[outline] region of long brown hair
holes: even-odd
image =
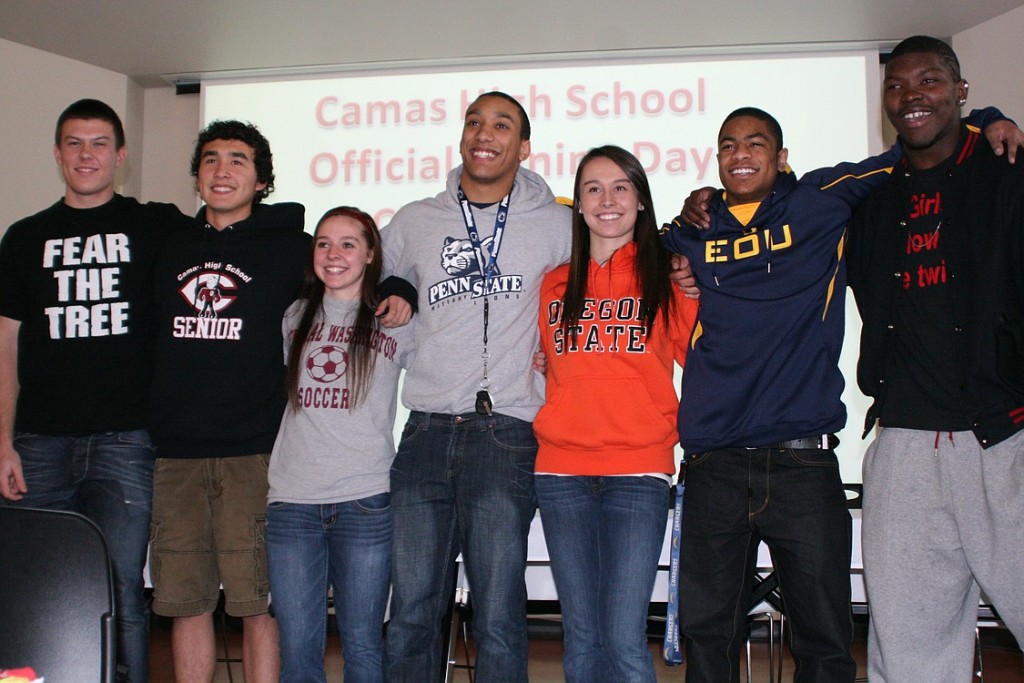
[[[349,406],[353,410],[365,397],[373,374],[377,353],[370,347],[373,336],[379,332],[379,322],[374,314],[379,301],[375,290],[382,271],[382,251],[380,233],[372,217],[358,208],[342,206],[328,210],[318,221],[306,268],[302,295],[305,305],[290,346],[287,362],[286,381],[291,409],[296,410],[300,407],[299,392],[299,378],[303,368],[303,351],[314,322],[323,315],[324,283],[314,274],[313,255],[316,248],[316,239],[322,225],[330,218],[347,217],[359,223],[372,255],[371,260],[366,266],[360,288],[360,304],[348,346]]]
[[[644,209],[638,213],[632,240],[637,244],[634,277],[640,286],[641,300],[641,315],[649,337],[652,331],[657,317],[660,311],[667,326],[672,304],[672,285],[670,281],[670,256],[660,245],[649,182],[641,164],[629,151],[617,146],[607,145],[591,149],[582,159],[576,173],[574,188],[574,204],[578,209],[573,212],[572,229],[572,247],[568,278],[563,298],[561,326],[563,334],[575,336],[578,322],[583,310],[587,292],[587,282],[590,257],[590,231],[583,215],[579,212],[582,175],[588,163],[597,158],[607,158],[619,167],[633,186]]]

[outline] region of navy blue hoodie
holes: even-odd
[[[893,151],[867,160],[809,172],[798,181],[791,172],[782,173],[746,227],[732,215],[720,191],[710,202],[711,228],[703,231],[683,224],[680,217],[663,228],[662,241],[667,250],[688,255],[702,294],[683,379],[678,423],[682,445],[689,454],[735,446],[758,446],[837,431],[845,425],[846,411],[840,397],[845,383],[838,364],[843,339],[846,277],[843,255],[845,227],[855,207],[876,187],[885,182],[898,155]]]

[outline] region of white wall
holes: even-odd
[[[1020,87],[1021,62],[1024,51],[1021,47],[1021,37],[1024,33],[1024,5],[954,36],[953,46],[961,63],[962,76],[970,83],[968,106],[978,107],[988,105],[997,106],[1024,127],[1024,88]]]
[[[13,222],[47,207],[63,195],[63,183],[52,155],[54,126],[61,111],[74,101],[86,97],[99,99],[111,105],[122,119],[126,130],[128,160],[119,175],[117,191],[146,200],[172,202],[190,214],[196,209],[196,196],[187,170],[200,119],[198,95],[176,96],[172,87],[144,89],[123,75],[0,38],[0,79],[3,101],[0,111],[0,129],[5,133],[7,162],[0,187],[0,235]]]
[[[0,233],[14,221],[43,209],[63,196],[64,186],[52,154],[55,122],[61,111],[73,101],[87,97],[100,99],[108,103],[125,119],[132,120],[136,113],[135,89],[127,76],[5,40],[0,39],[0,80],[3,102],[0,106],[0,126],[5,138],[5,154],[3,179],[0,183]],[[129,161],[120,177],[123,186],[119,190],[132,194],[138,191],[138,180],[129,138]]]
[[[198,209],[197,197],[189,170],[193,146],[199,132],[200,118],[200,98],[198,94],[176,95],[174,87],[146,88],[144,99],[144,117],[141,128],[144,153],[141,168],[142,181],[139,196],[140,200],[169,202],[174,203],[183,211],[191,215]]]

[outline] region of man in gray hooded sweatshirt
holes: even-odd
[[[519,166],[530,154],[530,126],[526,112],[515,99],[501,92],[483,94],[467,109],[460,147],[463,164],[450,172],[444,193],[410,204],[398,212],[383,233],[385,272],[409,280],[419,291],[419,313],[415,319],[416,351],[405,380],[402,403],[411,411],[392,469],[392,507],[394,524],[392,617],[387,636],[387,668],[390,683],[419,682],[441,667],[441,622],[450,594],[456,558],[461,551],[474,604],[473,632],[477,648],[477,681],[527,681],[526,590],[524,576],[529,528],[534,515],[533,469],[537,446],[531,425],[545,395],[541,376],[531,370],[531,357],[538,344],[537,312],[542,275],[569,258],[571,211],[558,203],[542,177]]]

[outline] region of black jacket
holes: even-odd
[[[1008,438],[1024,426],[1024,164],[1009,165],[1003,157],[996,157],[981,135],[965,127],[951,172],[953,180],[943,199],[942,226],[948,281],[949,318],[958,362],[955,369],[963,414],[984,449]],[[910,197],[909,182],[914,171],[905,159],[894,169],[891,180],[872,194],[855,215],[850,227],[848,246],[848,276],[863,322],[857,378],[862,391],[875,399],[866,419],[865,436],[874,424],[887,397],[886,371],[893,345],[896,295],[900,292],[907,246],[906,213]]]

